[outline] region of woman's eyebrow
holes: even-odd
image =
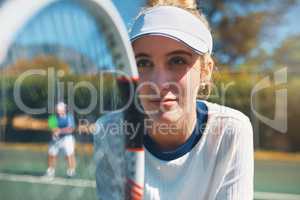
[[[139,53],[135,55],[135,58],[140,57],[150,57],[148,54],[144,53]]]
[[[173,51],[167,54],[167,56],[175,55],[176,53],[176,55],[180,54],[184,54],[189,56],[192,57],[193,55],[193,54],[187,51],[183,50],[175,50],[177,51]]]

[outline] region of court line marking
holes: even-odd
[[[53,185],[70,186],[74,187],[89,188],[96,188],[96,184],[95,181],[83,179],[69,179],[57,177],[51,178],[41,176],[41,177],[26,175],[17,175],[2,173],[0,173],[0,180],[17,182],[34,183],[44,184]]]
[[[254,197],[255,199],[264,200],[300,200],[300,194],[281,193],[265,192],[258,192],[258,191],[254,193]]]
[[[7,181],[19,182],[32,183],[46,184],[51,185],[55,185],[68,186],[86,188],[96,188],[96,182],[92,180],[80,179],[69,179],[57,177],[50,179],[46,177],[41,177],[26,175],[19,175],[3,173],[0,173],[0,180]],[[279,193],[267,192],[258,192],[258,191],[254,193],[254,197],[255,199],[264,200],[299,200],[300,198],[300,194]]]

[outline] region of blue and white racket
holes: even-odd
[[[123,119],[134,126],[138,126],[143,116],[137,110],[132,97],[138,78],[138,74],[132,50],[129,41],[126,29],[116,9],[109,0],[9,0],[0,6],[0,63],[2,80],[9,75],[9,67],[16,66],[21,62],[34,63],[29,61],[39,58],[52,57],[68,66],[69,73],[73,76],[97,75],[110,74],[110,81],[104,81],[104,88],[113,88],[111,102],[111,108],[119,108],[129,102],[128,107],[122,111]],[[143,198],[144,164],[144,158],[142,140],[144,130],[140,127],[138,134],[134,133],[125,134],[121,133],[116,136],[102,138],[101,145],[96,147],[97,173],[97,185],[99,200],[126,199],[138,200]],[[25,71],[13,73],[14,77],[23,76]],[[58,98],[49,98],[48,103],[58,101]],[[26,66],[27,71],[37,66]],[[48,86],[48,94],[50,95],[51,86]],[[82,95],[82,99],[90,99]],[[116,159],[120,162],[112,162]]]

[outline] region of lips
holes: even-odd
[[[164,98],[162,99],[155,99],[149,100],[152,102],[166,102],[177,101],[177,98]]]
[[[160,106],[169,107],[174,105],[178,100],[177,98],[164,98],[162,99],[154,99],[150,100],[150,103],[155,104],[153,105]]]

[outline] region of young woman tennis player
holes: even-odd
[[[249,119],[239,111],[202,100],[197,100],[197,94],[210,82],[214,64],[211,56],[213,44],[212,36],[207,22],[203,14],[198,11],[194,1],[181,0],[175,1],[161,1],[157,0],[150,3],[150,7],[143,11],[137,18],[132,28],[130,36],[135,55],[140,77],[138,90],[141,103],[145,113],[147,122],[145,126],[147,133],[144,138],[145,154],[145,174],[144,199],[149,200],[248,200],[253,199],[253,136],[252,129]]]

